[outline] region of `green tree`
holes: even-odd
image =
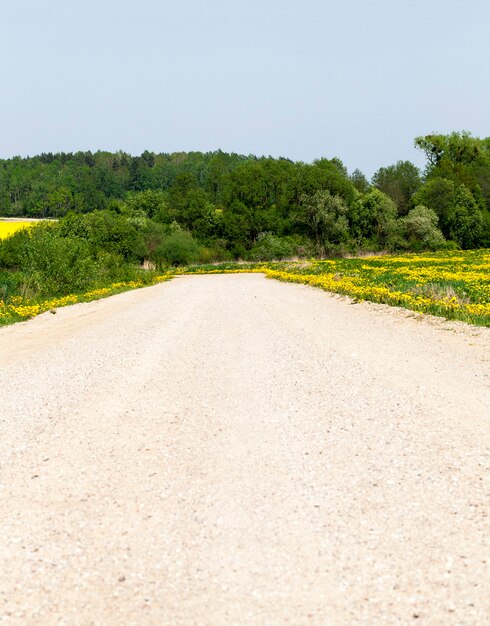
[[[297,214],[297,221],[307,227],[309,234],[313,237],[319,252],[322,253],[326,243],[339,244],[344,242],[348,239],[349,233],[349,229],[347,217],[348,207],[344,200],[338,196],[334,196],[327,190],[319,190],[312,194],[305,194],[301,197],[300,202],[299,210]]]
[[[405,217],[401,218],[404,230],[404,234],[411,249],[428,249],[435,250],[442,247],[445,242],[444,236],[438,227],[438,216],[433,210],[423,206],[418,206],[408,212]]]
[[[364,174],[359,169],[355,169],[350,176],[350,180],[358,192],[362,193],[366,193],[369,189],[370,186],[368,181]]]
[[[415,145],[424,152],[428,159],[427,176],[428,180],[435,177],[443,178],[453,181],[456,186],[463,184],[471,191],[482,210],[490,210],[490,138],[482,139],[472,137],[468,131],[446,135],[431,135],[416,138]]]
[[[59,229],[52,225],[43,225],[33,228],[28,238],[24,240],[21,250],[21,256],[20,269],[24,270],[41,295],[47,296],[60,295],[84,289],[86,285],[96,281],[99,268],[96,261],[96,257],[87,242],[80,239],[65,238],[59,236]]]
[[[358,245],[365,246],[369,248],[373,246],[391,247],[396,244],[396,240],[398,235],[397,219],[397,207],[391,198],[378,189],[376,187],[363,196],[358,197],[357,201],[350,207],[348,214],[351,231]]]
[[[147,189],[143,191],[128,192],[125,202],[131,214],[142,212],[151,219],[155,219],[160,222],[165,223],[171,223],[175,217],[169,209],[165,193],[161,190]]]
[[[93,249],[103,250],[110,253],[119,255],[126,260],[139,260],[146,256],[146,251],[142,234],[125,216],[109,211],[97,211],[82,215],[70,213],[59,222],[59,233],[61,237],[79,239],[89,243]]]
[[[221,221],[224,237],[228,240],[230,249],[236,258],[246,256],[246,251],[256,239],[259,233],[263,231],[262,223],[258,221],[257,211],[254,210],[238,200],[234,200],[230,205],[224,208],[221,214]]]
[[[484,216],[477,204],[471,191],[461,184],[457,189],[453,203],[449,211],[447,219],[448,233],[450,238],[455,241],[464,249],[469,249],[477,247],[483,244],[486,234],[484,229],[486,224]]]
[[[386,194],[394,201],[397,206],[399,215],[406,215],[410,209],[411,199],[413,195],[419,188],[422,183],[420,173],[417,167],[409,161],[399,161],[394,165],[380,168],[374,175],[372,179],[373,185]]]
[[[454,203],[456,192],[456,186],[453,181],[440,177],[434,177],[425,182],[413,196],[413,202],[417,205],[425,206],[432,210],[437,214],[442,231],[448,237],[448,218],[449,212]]]
[[[484,157],[485,147],[481,140],[472,137],[468,131],[454,132],[448,135],[434,134],[417,137],[415,140],[415,146],[424,152],[428,160],[431,167],[437,167],[444,160],[454,163],[460,163],[467,164],[472,163]]]
[[[67,187],[60,187],[47,194],[45,200],[38,205],[38,213],[43,217],[59,217],[65,215],[66,213],[75,209],[75,204],[72,191]]]

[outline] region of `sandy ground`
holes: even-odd
[[[16,624],[220,626],[259,625],[482,625],[490,623],[490,331],[435,322],[378,305],[355,305],[315,289],[243,275],[187,277],[89,304],[76,305],[0,331],[0,623]]]

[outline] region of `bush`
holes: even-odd
[[[267,232],[259,234],[259,235],[249,254],[250,259],[254,261],[268,261],[284,259],[293,256],[295,251],[291,242],[286,238],[282,238],[271,233]]]
[[[293,248],[293,256],[303,258],[312,258],[315,254],[315,248],[314,244],[308,237],[296,234],[284,238],[290,243]]]
[[[168,235],[164,236],[161,243],[151,255],[151,259],[155,264],[159,268],[165,265],[172,265],[174,266],[187,265],[197,261],[200,255],[200,247],[198,243],[188,231],[181,230],[174,227],[174,228]]]
[[[424,206],[418,206],[407,213],[409,214],[400,220],[403,226],[405,236],[408,241],[409,248],[417,250],[426,249],[434,250],[442,248],[445,242],[444,237],[438,227],[438,217],[435,211]]]
[[[395,203],[385,194],[377,189],[373,189],[352,203],[348,214],[350,225],[351,234],[361,247],[367,246],[382,249],[390,249],[395,248],[399,238],[397,216],[398,212]]]
[[[0,268],[11,269],[9,270],[20,269],[23,261],[23,252],[28,245],[32,234],[27,229],[23,229],[16,232],[12,235],[4,240],[0,240]]]
[[[47,226],[39,226],[32,229],[30,236],[20,252],[21,263],[19,267],[36,281],[40,295],[59,295],[81,290],[94,281],[98,268],[89,244],[79,239],[60,237],[57,227]]]
[[[105,285],[111,282],[133,279],[136,270],[120,256],[95,247],[90,241],[83,240],[78,236],[65,236],[60,225],[51,223],[35,226],[27,232],[20,231],[0,244],[0,267],[10,270],[2,275],[2,288],[5,293],[3,297],[10,295],[15,291],[20,295],[32,298],[50,296],[66,295]]]
[[[124,216],[107,210],[81,214],[70,213],[59,222],[59,232],[62,237],[77,238],[89,243],[93,248],[119,255],[129,261],[140,260],[145,257],[147,252],[144,244],[143,235],[133,223]]]
[[[24,275],[20,272],[16,272],[8,271],[4,272],[0,271],[0,302],[8,302],[12,295],[18,295],[22,284],[24,280]]]
[[[214,240],[207,245],[200,248],[199,259],[199,263],[205,264],[215,262],[231,261],[233,257],[230,251],[226,249],[225,244],[222,240]]]

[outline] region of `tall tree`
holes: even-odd
[[[411,199],[413,195],[419,188],[422,182],[419,170],[414,164],[409,161],[403,161],[399,160],[395,165],[380,168],[374,175],[372,179],[373,185],[386,194],[397,204],[398,214],[402,216],[407,214],[411,205]]]
[[[359,169],[355,169],[349,177],[352,183],[357,190],[361,193],[366,193],[369,189],[369,183],[365,175]]]
[[[298,222],[306,225],[309,235],[314,239],[318,253],[322,253],[326,243],[338,244],[347,240],[349,235],[349,229],[347,217],[348,207],[344,200],[338,196],[334,196],[327,190],[319,190],[312,194],[304,194],[301,198],[299,210],[297,214],[297,218]]]
[[[486,223],[484,216],[473,196],[470,190],[461,185],[457,190],[451,207],[448,214],[447,223],[449,237],[458,243],[464,249],[474,248],[482,245],[487,234],[484,231]]]

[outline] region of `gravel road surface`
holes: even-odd
[[[490,624],[490,330],[435,321],[378,305],[356,304],[311,288],[267,280],[260,275],[184,276],[164,284],[73,307],[0,330],[0,623],[23,625],[281,626],[400,625],[480,626]]]

